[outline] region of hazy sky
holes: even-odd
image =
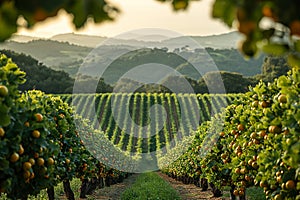
[[[188,10],[184,12],[174,12],[169,4],[165,4],[152,0],[109,0],[119,7],[122,12],[114,22],[107,22],[97,25],[90,23],[82,29],[78,31],[78,33],[104,36],[114,36],[134,29],[149,28],[160,28],[174,31],[184,35],[206,35],[219,34],[231,31],[233,31],[228,28],[220,21],[211,18],[211,9],[213,0],[204,0],[192,2]],[[41,37],[50,37],[57,34],[75,32],[75,30],[70,23],[71,17],[64,12],[60,12],[58,17],[52,18],[36,25],[34,29],[29,31],[24,29],[19,29],[18,34],[29,35]]]

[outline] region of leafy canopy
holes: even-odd
[[[77,29],[83,26],[88,20],[92,19],[96,23],[100,23],[104,21],[109,21],[114,19],[116,15],[120,12],[116,7],[109,3],[104,0],[53,0],[49,1],[39,0],[30,0],[26,1],[20,0],[0,0],[0,41],[3,41],[9,38],[12,34],[16,32],[18,27],[23,26],[30,28],[38,22],[42,21],[52,16],[56,16],[59,10],[64,10],[73,16],[73,24]],[[21,23],[20,21],[25,21],[25,23]],[[19,20],[23,18],[24,20]]]
[[[212,9],[212,17],[220,20],[230,27],[236,27],[240,33],[245,34],[245,39],[241,42],[240,49],[246,56],[253,57],[261,50],[269,54],[276,55],[283,55],[288,54],[288,61],[291,66],[296,67],[300,67],[300,39],[299,41],[300,33],[300,13],[298,9],[300,6],[300,2],[296,0],[288,0],[284,1],[280,0],[258,0],[254,1],[240,0],[215,0]],[[164,2],[172,2],[174,10],[183,10],[187,9],[189,4],[192,0],[158,0]]]

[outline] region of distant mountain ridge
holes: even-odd
[[[5,49],[29,55],[53,69],[58,70],[63,70],[73,77],[77,74],[78,70],[86,60],[87,57],[94,48],[91,46],[96,46],[102,43],[101,48],[101,53],[91,62],[101,62],[100,65],[104,66],[112,62],[113,55],[129,52],[139,49],[143,49],[147,48],[154,49],[162,49],[163,51],[177,53],[184,55],[198,63],[203,69],[207,64],[207,58],[203,48],[207,48],[206,50],[219,68],[221,70],[240,73],[246,76],[252,76],[261,73],[262,57],[256,60],[245,61],[236,49],[237,42],[241,40],[242,36],[236,32],[232,32],[226,34],[207,36],[188,36],[174,37],[158,35],[146,35],[130,34],[122,38],[108,38],[100,36],[93,36],[74,34],[62,34],[54,36],[50,39],[42,39],[31,37],[16,35],[10,40],[0,44],[0,49]],[[128,57],[126,62],[128,62],[137,55],[131,55],[132,58]],[[158,63],[166,58],[160,57]],[[152,39],[158,40],[162,38],[162,41],[152,41]],[[178,66],[180,69],[185,70],[183,66]],[[186,45],[191,41],[192,46]],[[20,42],[23,39],[28,42]],[[120,72],[125,70],[120,68]],[[198,41],[199,45],[195,45]]]
[[[173,37],[156,34],[148,35],[131,34],[126,37],[114,37],[110,38],[102,36],[91,35],[87,35],[71,33],[59,34],[52,37],[46,40],[50,40],[62,42],[68,42],[68,43],[86,47],[95,48],[103,42],[110,40],[108,42],[122,45],[139,46],[143,46],[154,47],[152,46],[160,47],[164,47],[164,45],[168,45],[170,47],[175,46],[179,44],[183,44],[189,38],[197,42],[200,46],[205,47],[209,47],[218,49],[229,48],[236,48],[239,41],[243,38],[241,34],[237,32],[224,33],[224,34],[204,36],[187,36]],[[45,40],[44,38],[30,37],[31,36],[14,35],[9,41],[13,41],[25,43],[35,40]]]
[[[90,35],[84,35],[71,33],[68,33],[64,34],[58,34],[48,39],[61,42],[68,42],[68,43],[86,47],[95,47],[100,43],[107,39],[107,37],[98,36]]]
[[[8,41],[23,43],[25,43],[35,40],[43,39],[41,38],[30,36],[22,35],[14,34]]]

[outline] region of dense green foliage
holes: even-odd
[[[225,71],[216,71],[208,72],[198,80],[194,80],[188,76],[169,76],[163,79],[160,84],[149,84],[143,85],[143,83],[126,78],[119,80],[117,85],[115,85],[114,90],[120,92],[140,92],[153,93],[157,92],[164,93],[170,93],[174,92],[167,88],[166,86],[175,86],[176,84],[177,93],[186,93],[186,88],[184,87],[187,81],[193,89],[194,93],[200,94],[207,93],[222,93],[224,92],[221,84],[216,81],[220,75],[222,79],[226,93],[244,93],[249,91],[249,86],[255,86],[259,81],[268,82],[272,82],[276,78],[282,75],[286,75],[288,70],[290,69],[285,58],[276,56],[266,56],[262,65],[262,74],[258,74],[254,76],[250,76],[246,77],[241,74],[233,72]],[[220,88],[214,87],[215,91],[213,92],[208,90],[207,85],[219,86]],[[234,50],[209,50],[215,52],[221,51],[230,52],[234,52]],[[233,58],[230,63],[235,64],[233,63],[240,60],[237,58]],[[220,63],[225,59],[222,55],[222,59],[217,57]],[[253,69],[250,65],[248,69]],[[224,57],[230,55],[224,54]],[[139,85],[138,89],[135,88]]]
[[[0,123],[0,193],[6,193],[8,197],[14,199],[25,198],[29,195],[37,195],[41,190],[52,187],[62,181],[72,180],[72,178],[77,177],[82,179],[100,176],[101,174],[107,174],[110,169],[102,163],[108,158],[98,157],[102,162],[98,161],[86,148],[84,144],[90,143],[93,139],[98,138],[101,142],[100,146],[96,143],[94,148],[111,149],[110,155],[117,163],[119,155],[126,162],[126,157],[105,138],[103,133],[92,130],[88,123],[77,116],[74,116],[72,109],[58,97],[54,97],[35,90],[20,94],[17,87],[24,82],[25,73],[20,70],[17,65],[5,56],[1,54],[0,61],[0,109],[1,107]],[[120,171],[115,171],[115,175],[124,175]],[[96,133],[92,140],[90,133]]]
[[[243,197],[247,187],[255,186],[259,186],[263,188],[267,199],[299,199],[300,195],[299,184],[299,134],[300,130],[299,125],[299,69],[294,68],[285,76],[281,76],[273,82],[267,85],[262,82],[257,85],[227,108],[222,115],[215,116],[210,122],[201,124],[190,149],[175,162],[168,166],[164,165],[167,160],[160,160],[160,164],[170,176],[179,177],[185,177],[193,179],[206,178],[211,183],[221,190],[223,186],[229,185],[233,188],[232,192],[234,195]],[[221,119],[225,119],[224,124]]]
[[[62,70],[68,73],[71,77],[75,76],[83,60],[88,54],[92,49],[88,47],[80,46],[68,43],[69,42],[60,42],[52,40],[46,40],[38,39],[40,40],[35,40],[27,42],[23,42],[7,41],[0,44],[1,49],[11,50],[18,53],[22,53],[30,56],[49,67],[57,71],[61,71]]]
[[[79,28],[83,26],[87,20],[92,19],[95,23],[99,23],[105,21],[114,20],[114,15],[118,13],[118,9],[106,1],[102,0],[99,1],[93,0],[87,2],[83,0],[74,2],[70,0],[60,1],[52,1],[51,3],[47,3],[43,1],[31,1],[25,2],[17,0],[11,1],[5,1],[0,1],[0,24],[1,30],[0,37],[0,41],[3,41],[8,38],[14,33],[17,32],[17,27],[25,27],[30,28],[36,23],[44,20],[50,17],[57,15],[58,11],[62,9],[73,16],[73,21],[72,21],[76,28]],[[18,23],[18,20],[21,16],[26,22],[23,24]]]
[[[261,65],[265,56],[264,54],[261,55],[255,58],[250,59],[246,60],[245,59],[237,49],[219,49],[205,48],[208,53],[212,58],[220,71],[235,72],[237,72],[244,75],[245,76],[251,76],[262,73],[261,72]]]
[[[241,51],[246,55],[252,57],[261,50],[268,54],[272,54],[279,55],[288,54],[289,64],[293,66],[299,66],[300,60],[299,54],[300,50],[299,46],[300,42],[298,37],[300,34],[300,16],[298,11],[299,3],[297,0],[293,0],[283,1],[279,0],[251,1],[245,1],[241,2],[237,0],[231,0],[227,1],[223,0],[215,0],[212,7],[212,17],[219,19],[224,22],[227,26],[237,28],[239,32],[245,35],[245,37],[240,46]],[[171,2],[172,6],[176,11],[181,10],[186,10],[192,0],[175,0],[171,1],[167,0],[157,0],[164,2]]]
[[[40,90],[46,93],[51,94],[58,94],[71,93],[73,92],[74,78],[72,78],[64,71],[56,71],[52,69],[47,67],[33,58],[24,54],[19,54],[12,51],[5,50],[1,50],[0,52],[6,55],[11,58],[18,65],[22,71],[26,72],[26,82],[19,86],[19,90],[24,91],[35,89]],[[111,92],[112,90],[111,86],[105,84],[104,80],[102,79],[98,81],[94,78],[86,76],[77,76],[79,82],[77,87],[83,87],[88,92],[95,92],[88,89],[92,85],[98,84],[98,88],[97,88],[96,92]]]
[[[153,172],[149,172],[151,173],[146,173],[142,174],[138,177],[136,182],[129,188],[122,193],[121,198],[123,200],[132,200],[136,199],[138,200],[159,199],[170,199],[174,200],[177,199],[181,199],[178,192],[173,188],[169,184],[156,174]]]
[[[1,50],[1,52],[11,58],[20,68],[22,70],[26,73],[26,79],[27,81],[23,84],[19,86],[19,89],[23,91],[30,90],[34,89],[41,90],[47,93],[63,93],[70,92],[74,81],[66,72],[62,71],[55,71],[47,67],[41,63],[31,57],[24,54],[18,54],[11,51]]]
[[[226,94],[227,93],[244,93],[248,91],[249,90],[249,86],[254,85],[255,85],[256,81],[255,79],[247,78],[243,77],[241,74],[222,71],[218,72],[209,72],[204,75],[199,81],[197,87],[198,85],[199,90],[198,91],[196,90],[197,93],[212,93],[212,91],[209,91],[206,85],[214,85],[215,87],[214,86],[215,93],[224,93],[223,85],[219,84],[221,83],[215,82],[218,80],[218,76],[221,76],[224,86]]]
[[[262,66],[262,74],[257,76],[256,79],[260,79],[265,82],[273,82],[274,79],[279,77],[282,75],[286,75],[289,70],[290,70],[290,66],[288,64],[287,59],[286,57],[278,56],[266,56],[264,62]]]

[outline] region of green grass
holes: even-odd
[[[74,191],[75,199],[79,199],[80,193],[79,188],[80,190],[81,183],[80,179],[75,178],[70,182],[71,186],[73,193]],[[54,188],[55,190],[55,199],[61,199],[59,198],[65,195],[64,192],[63,185],[64,184],[60,183]],[[36,197],[32,196],[30,196],[29,195],[28,200],[43,200],[48,199],[48,196],[46,190],[42,190]],[[0,200],[6,200],[8,199],[5,194],[1,194],[3,195],[0,195]]]
[[[155,173],[153,172],[148,172],[150,173],[141,174],[133,185],[122,193],[121,198],[123,200],[130,200],[135,199],[142,200],[159,199],[170,200],[181,199],[178,192],[173,188],[165,181],[161,178]]]
[[[140,175],[135,183],[129,188],[122,193],[121,198],[122,200],[137,199],[142,200],[158,199],[169,200],[181,199],[178,192],[156,174],[152,172],[153,173],[147,173]],[[266,200],[266,198],[262,188],[258,187],[251,187],[246,189],[247,200]],[[73,179],[71,182],[71,187],[75,195],[75,199],[79,199],[79,189],[82,182],[78,179]],[[55,187],[55,199],[60,199],[60,197],[64,196],[64,192],[62,182]],[[30,196],[27,200],[41,200],[48,199],[47,193],[44,189],[37,197]],[[222,188],[225,192],[224,197],[229,197],[229,187]],[[0,195],[0,200],[8,200],[5,194]]]

